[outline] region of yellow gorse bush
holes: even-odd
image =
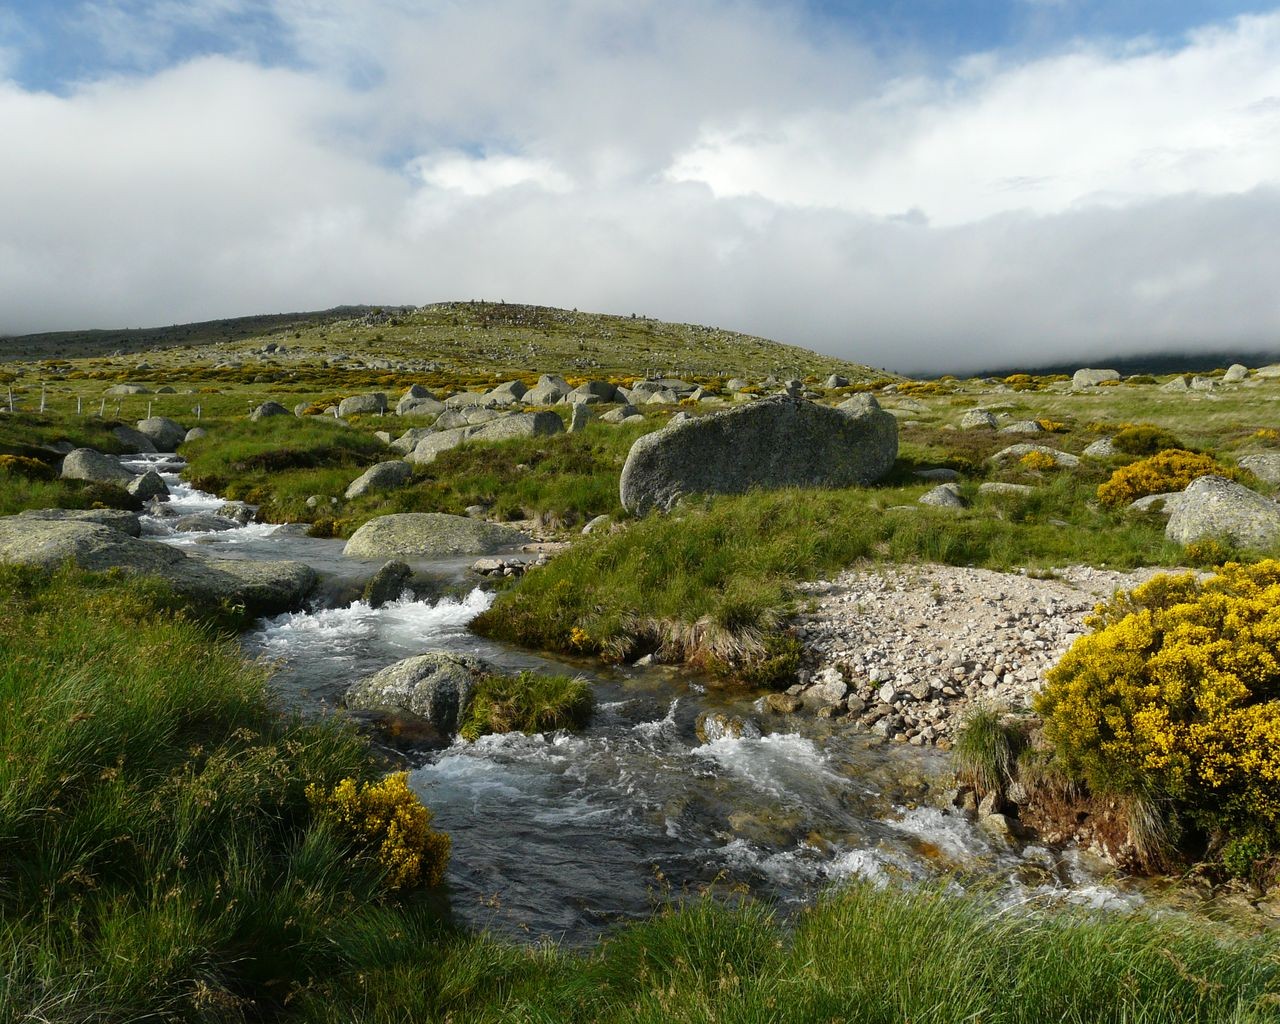
[[[1038,451],[1031,451],[1022,456],[1019,460],[1019,465],[1025,470],[1037,472],[1052,469],[1057,465],[1056,459],[1047,453]]]
[[[1280,561],[1268,560],[1252,565],[1226,564],[1215,577],[1202,581],[1194,574],[1162,575],[1099,606],[1088,624],[1097,631],[1078,640],[1051,672],[1036,707],[1046,721],[1046,734],[1065,766],[1099,792],[1140,792],[1167,797],[1206,827],[1234,835],[1258,831],[1280,840]]]
[[[394,890],[411,888],[419,884],[434,886],[440,882],[448,861],[451,844],[449,835],[430,830],[431,812],[408,786],[406,772],[392,774],[375,783],[359,783],[348,777],[329,790],[314,784],[307,787],[306,796],[316,814],[329,822],[362,852],[375,858],[385,871],[388,886]]]
[[[1196,478],[1207,475],[1217,475],[1235,479],[1237,472],[1220,464],[1210,456],[1175,449],[1165,451],[1117,469],[1108,480],[1097,488],[1097,497],[1101,503],[1110,507],[1124,506],[1147,495],[1181,491]]]

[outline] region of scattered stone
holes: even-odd
[[[639,416],[643,418],[637,409],[629,404],[625,404],[604,414],[599,418],[604,422],[615,424],[619,424],[633,417]]]
[[[835,409],[779,395],[751,405],[669,426],[639,438],[629,452],[619,483],[623,507],[640,515],[652,509],[669,510],[682,495],[690,493],[741,493],[753,487],[818,486],[839,487],[871,483],[881,478],[892,466],[897,454],[897,423],[868,395],[859,395]]]
[[[998,425],[998,421],[995,415],[985,410],[972,410],[965,413],[961,419],[960,424],[960,429],[995,429]]]
[[[358,558],[377,558],[402,557],[427,558],[474,554],[491,554],[505,547],[524,542],[527,538],[518,531],[509,527],[459,516],[436,513],[404,513],[377,517],[362,525],[347,542],[343,555]]]
[[[121,383],[105,389],[104,395],[111,397],[117,397],[148,394],[151,393],[150,389],[142,385],[125,383]]]
[[[379,463],[371,467],[349,484],[344,494],[345,499],[350,500],[362,497],[372,492],[393,490],[405,485],[412,476],[413,469],[410,463],[400,460]]]
[[[272,401],[263,403],[253,410],[249,417],[251,421],[259,421],[266,418],[276,416],[285,416],[290,415],[289,410],[279,403]]]
[[[968,508],[968,503],[960,494],[958,486],[954,483],[943,483],[932,489],[918,499],[920,504],[929,506],[958,509]]]
[[[536,385],[524,395],[524,404],[536,406],[556,404],[569,394],[572,389],[562,377],[543,374]]]
[[[124,425],[120,425],[112,429],[112,434],[129,453],[138,454],[149,454],[158,452],[156,446],[150,437],[135,429]]]
[[[829,389],[836,389],[849,386],[850,382],[848,378],[837,374],[833,374],[828,377],[824,383],[824,388]]]
[[[1118,371],[1111,369],[1097,369],[1083,368],[1076,371],[1073,375],[1071,385],[1073,390],[1081,390],[1094,387],[1104,382],[1121,380],[1121,376]]]
[[[1186,377],[1179,375],[1159,387],[1162,392],[1185,392],[1189,389]]]
[[[385,393],[371,393],[367,394],[346,397],[338,404],[338,416],[344,419],[355,414],[384,414],[387,410],[387,399]]]
[[[1096,440],[1086,447],[1083,452],[1085,456],[1102,459],[1103,458],[1109,458],[1121,454],[1115,447],[1112,438],[1101,438]]]
[[[1000,428],[999,432],[1003,434],[1032,434],[1045,432],[1044,427],[1036,420],[1024,420],[1012,423],[1004,427]]]
[[[1183,503],[1184,497],[1183,492],[1167,492],[1144,496],[1134,501],[1126,509],[1131,512],[1152,513],[1170,515]]]

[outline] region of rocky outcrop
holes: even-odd
[[[21,520],[49,522],[77,522],[95,524],[111,528],[128,536],[137,538],[141,536],[141,525],[138,515],[132,512],[114,509],[93,509],[79,510],[57,509],[26,510],[14,518]]]
[[[44,520],[27,515],[0,518],[0,562],[32,564],[53,570],[69,560],[88,570],[122,569],[126,572],[159,576],[181,593],[207,604],[241,604],[252,614],[267,614],[299,607],[316,584],[316,573],[303,563],[287,561],[269,562],[211,558],[185,553],[174,547],[138,539],[112,527],[86,521]]]
[[[407,462],[396,460],[376,464],[350,483],[344,494],[344,498],[349,500],[361,497],[372,492],[396,489],[405,485],[412,475],[412,466]]]
[[[669,510],[683,494],[742,493],[754,487],[774,488],[794,486],[837,487],[872,483],[890,470],[897,455],[897,422],[868,395],[859,395],[835,409],[787,396],[774,396],[746,406],[672,425],[638,439],[632,447],[621,474],[620,493],[623,506],[639,515],[654,509]]]
[[[399,718],[411,718],[434,729],[444,738],[456,733],[468,709],[476,684],[493,669],[479,659],[449,652],[436,651],[403,660],[352,686],[345,695],[345,704],[350,710],[386,714]]]
[[[367,522],[356,531],[346,544],[344,555],[357,558],[428,558],[476,554],[492,554],[505,547],[523,542],[526,538],[520,532],[508,527],[464,517],[437,513],[406,513],[378,517]]]
[[[124,466],[114,457],[86,448],[72,450],[65,458],[62,466],[61,475],[63,479],[73,479],[116,484],[122,486],[129,484],[134,478],[135,474]]]
[[[1183,545],[1204,539],[1226,539],[1244,548],[1267,549],[1280,540],[1280,504],[1241,485],[1217,476],[1203,476],[1193,481],[1182,493],[1182,500],[1173,511],[1166,529],[1166,538]]]

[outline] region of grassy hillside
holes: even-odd
[[[89,332],[26,336],[0,340],[0,353],[9,360],[69,359],[107,356],[110,352],[146,352],[153,366],[171,368],[238,358],[272,343],[285,349],[271,353],[273,362],[286,367],[328,361],[349,366],[372,363],[375,369],[425,370],[453,375],[510,377],[532,371],[573,375],[636,375],[651,372],[702,377],[825,376],[835,372],[859,381],[893,375],[801,348],[713,327],[667,323],[640,316],[619,316],[537,306],[479,302],[449,302],[413,309],[355,307],[310,314],[293,314],[180,326],[141,332]]]

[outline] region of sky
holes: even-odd
[[[719,325],[902,371],[958,371],[1171,351],[1280,351],[1280,15],[1276,4],[1044,0],[245,0],[0,0],[0,334],[95,327],[134,327],[361,303],[412,304],[477,297]]]

